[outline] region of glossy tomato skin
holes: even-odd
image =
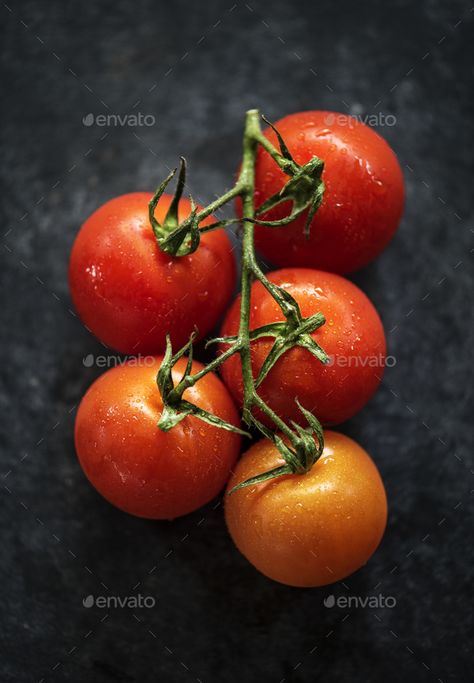
[[[148,204],[153,195],[142,192],[123,195],[109,201],[95,211],[83,225],[75,241],[70,258],[69,275],[70,290],[75,307],[84,323],[104,344],[126,354],[154,354],[164,350],[166,333],[170,333],[175,348],[184,345],[196,325],[200,337],[205,336],[218,322],[232,293],[235,279],[235,265],[230,241],[223,230],[217,230],[203,235],[198,250],[188,256],[173,258],[159,250],[148,217]],[[164,195],[160,200],[155,213],[158,220],[163,220],[171,200],[170,195]],[[191,212],[188,199],[181,199],[178,218],[183,219]],[[211,223],[215,220],[211,215],[201,225]]]
[[[308,111],[290,115],[275,123],[297,163],[304,164],[314,156],[320,157],[325,163],[323,177],[326,187],[323,202],[312,222],[309,240],[304,235],[306,212],[289,225],[280,228],[256,227],[255,238],[257,248],[263,256],[276,266],[310,267],[340,273],[347,273],[363,267],[375,258],[389,243],[400,221],[404,202],[404,181],[398,160],[387,142],[372,129],[352,117],[337,113],[324,111]],[[287,178],[264,150],[259,148],[256,167],[256,187],[255,200],[257,207],[281,189]],[[278,220],[288,215],[291,206],[287,201],[261,217],[267,220]],[[275,133],[269,128],[264,135],[278,147]]]
[[[301,475],[290,475],[238,490],[225,497],[225,517],[230,534],[241,553],[263,574],[274,580],[291,586],[306,587],[323,586],[343,579],[364,565],[378,546],[385,530],[387,515],[387,503],[384,487],[377,468],[365,450],[348,437],[334,431],[326,431],[324,452],[309,472]],[[249,478],[283,464],[280,454],[270,440],[261,440],[253,445],[240,459],[228,484],[228,489]]]
[[[276,363],[257,391],[264,399],[284,420],[291,419],[305,423],[295,401],[296,396],[303,406],[315,414],[322,423],[330,425],[349,419],[363,407],[378,387],[384,370],[386,347],[384,330],[377,312],[367,296],[355,285],[339,275],[307,269],[281,269],[268,274],[269,280],[287,290],[296,300],[304,318],[321,311],[327,322],[311,335],[330,357],[330,364],[324,365],[304,348],[295,347],[286,352]],[[285,318],[280,308],[260,282],[252,285],[250,321],[250,330]],[[235,354],[221,366],[221,375],[238,403],[242,403],[243,387],[240,358]],[[270,337],[251,342],[251,353],[253,373],[256,378],[274,341]],[[222,326],[221,336],[234,336],[238,331],[240,296],[230,308]],[[271,426],[266,417],[259,413],[260,419]],[[227,348],[221,344],[220,351]]]
[[[162,411],[161,397],[156,385],[156,377],[161,360],[158,356],[145,365],[138,365],[134,359],[105,373],[95,381],[83,398],[78,410],[75,426],[75,442],[77,455],[85,474],[94,487],[112,504],[130,514],[151,519],[170,519],[192,512],[214,498],[223,487],[239,454],[240,436],[207,424],[193,417],[188,417],[165,434],[156,426]],[[216,375],[208,374],[184,393],[184,397],[236,426],[241,422],[228,391]],[[180,379],[185,366],[184,360],[177,363],[173,376],[175,383]],[[194,362],[193,373],[203,367],[200,363]]]

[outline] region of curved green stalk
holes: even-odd
[[[236,353],[240,354],[244,389],[242,419],[247,426],[254,426],[266,437],[274,442],[286,464],[239,484],[238,488],[287,474],[308,471],[322,452],[324,444],[322,427],[313,414],[296,402],[308,425],[305,429],[293,422],[289,425],[274,412],[258,393],[257,389],[273,366],[284,353],[295,346],[303,347],[324,363],[330,360],[310,334],[326,322],[321,312],[304,319],[297,303],[287,291],[269,281],[256,261],[254,243],[254,223],[276,226],[284,226],[307,208],[311,217],[321,203],[324,187],[321,177],[323,162],[315,157],[302,167],[296,164],[279,133],[273,126],[279,142],[280,152],[262,134],[258,110],[247,111],[243,141],[243,157],[239,176],[233,188],[198,212],[193,205],[191,215],[179,224],[177,220],[177,207],[184,185],[186,166],[182,159],[175,196],[162,226],[155,220],[154,211],[159,200],[174,173],[161,184],[150,203],[150,221],[160,248],[175,256],[185,255],[197,249],[201,232],[231,224],[236,220],[219,221],[209,226],[199,227],[199,223],[217,209],[238,196],[242,197],[242,223],[243,227],[240,314],[239,328],[236,337],[212,339],[209,343],[229,344],[229,348],[195,374],[191,374],[193,334],[187,344],[174,355],[168,337],[166,352],[156,380],[165,406],[158,425],[165,432],[188,415],[193,415],[211,424],[243,434],[247,433],[198,408],[183,398],[184,392],[209,372],[216,370],[222,363]],[[290,178],[282,190],[256,209],[254,203],[256,154],[260,144]],[[251,287],[255,279],[259,280],[279,305],[285,318],[285,322],[278,322],[250,331]],[[260,337],[274,337],[274,342],[257,378],[253,377],[251,361],[251,342]],[[290,200],[294,203],[288,218],[271,222],[260,221],[256,216],[281,202]],[[188,362],[180,382],[175,386],[172,377],[172,370],[177,361],[188,353]],[[272,421],[275,429],[270,431],[254,414],[255,407]]]

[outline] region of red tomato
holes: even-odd
[[[312,221],[309,239],[303,235],[307,212],[287,226],[275,228],[257,226],[255,236],[257,250],[276,266],[301,266],[341,273],[351,272],[369,263],[387,246],[399,223],[404,203],[404,185],[402,173],[396,157],[389,145],[372,129],[350,116],[326,111],[309,111],[290,115],[275,123],[296,162],[303,165],[316,155],[324,161],[323,179],[326,186],[323,202]],[[256,166],[256,189],[255,198],[257,207],[280,190],[288,178],[260,146]],[[286,201],[260,217],[266,220],[279,220],[289,214],[291,205]],[[264,135],[278,148],[276,134],[269,128]]]
[[[76,308],[85,325],[105,344],[125,354],[156,353],[164,350],[166,333],[170,333],[174,348],[183,346],[196,325],[201,338],[216,325],[232,293],[235,279],[235,265],[230,241],[222,229],[202,235],[200,246],[196,252],[187,256],[175,258],[160,251],[148,219],[148,204],[153,195],[143,192],[123,195],[109,201],[92,214],[82,227],[75,241],[71,255],[69,272],[70,290]],[[163,220],[171,200],[170,195],[162,195],[155,214],[159,221]],[[182,198],[179,208],[179,219],[183,220],[190,212],[190,202]],[[201,225],[216,221],[211,215]]]
[[[367,453],[353,440],[337,432],[326,431],[324,452],[309,472],[299,475],[288,475],[259,484],[240,489],[225,497],[225,512],[228,529],[238,549],[261,572],[276,581],[293,586],[309,587],[320,586],[341,580],[365,564],[378,546],[385,530],[387,515],[387,503],[384,487],[377,468]],[[254,444],[240,459],[228,484],[228,491],[249,478],[283,464],[283,460],[273,443],[265,439]]]
[[[295,402],[296,396],[304,407],[312,412],[325,424],[335,424],[350,418],[363,407],[378,387],[384,370],[386,346],[383,327],[376,310],[365,294],[351,282],[339,275],[308,269],[284,269],[268,274],[269,280],[289,292],[299,304],[303,318],[322,311],[327,322],[311,335],[330,357],[330,364],[324,365],[304,348],[294,347],[280,357],[258,389],[258,393],[281,418],[305,422]],[[280,308],[261,283],[257,282],[252,286],[250,321],[250,330],[285,318]],[[235,354],[221,366],[222,377],[238,402],[242,403],[243,387],[240,358]],[[263,337],[251,343],[253,375],[257,376],[273,343],[273,338]],[[220,333],[224,336],[233,336],[238,332],[240,296],[229,310]],[[271,425],[260,413],[259,418]],[[220,350],[226,350],[227,346],[221,345]]]
[[[195,510],[215,497],[225,484],[239,453],[240,435],[207,424],[197,418],[189,416],[165,434],[157,426],[163,406],[156,382],[156,377],[161,361],[159,357],[141,365],[134,359],[103,374],[89,389],[83,398],[78,410],[75,427],[75,441],[78,458],[89,481],[112,504],[131,514],[152,519],[172,519]],[[204,409],[237,426],[240,422],[237,411],[227,390],[217,376],[210,373],[185,392],[184,397]],[[186,362],[183,358],[176,365],[172,375],[175,383],[181,378]],[[203,367],[199,362],[193,362],[193,373]]]

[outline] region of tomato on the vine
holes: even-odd
[[[84,396],[78,410],[75,427],[75,441],[77,454],[85,475],[102,496],[117,507],[131,514],[152,519],[171,519],[191,512],[208,502],[222,489],[239,454],[240,435],[208,424],[193,416],[188,416],[167,432],[161,431],[157,424],[164,407],[155,381],[162,358],[147,357],[138,361],[133,359],[108,371],[96,380]],[[209,373],[185,391],[184,398],[236,427],[240,424],[239,416],[227,389],[216,375]],[[180,380],[186,365],[186,359],[180,359],[173,370],[173,380],[175,384]],[[194,361],[192,371],[199,371],[204,366]]]
[[[286,116],[275,124],[296,162],[303,165],[315,155],[324,161],[323,178],[326,188],[322,204],[311,222],[309,239],[304,232],[307,210],[289,225],[278,228],[256,226],[255,239],[257,250],[273,264],[282,267],[288,266],[309,267],[340,273],[351,272],[369,263],[382,251],[391,239],[399,223],[404,203],[404,181],[398,160],[387,142],[371,128],[353,117],[339,113],[323,111],[307,111]],[[281,190],[288,178],[262,147],[258,149],[256,167],[255,200],[257,208],[270,197]],[[285,202],[258,217],[267,220],[279,220],[287,216],[290,210],[289,202]],[[279,146],[274,131],[270,128],[263,133],[274,144]]]
[[[170,334],[174,346],[183,346],[196,326],[200,337],[205,336],[218,322],[232,293],[235,279],[235,264],[230,241],[222,229],[203,234],[196,253],[175,258],[161,251],[157,244],[148,216],[148,204],[153,195],[144,191],[120,196],[108,201],[90,216],[77,235],[70,258],[69,279],[72,298],[79,315],[87,327],[105,344],[123,353],[136,354],[158,353],[164,350],[166,333]],[[163,194],[154,213],[159,222],[164,219],[172,198]],[[179,220],[186,218],[191,212],[190,201],[182,198],[179,205]],[[202,226],[215,222],[215,218],[211,216],[202,221]]]
[[[378,387],[384,370],[386,347],[384,330],[376,309],[367,297],[355,284],[336,274],[307,269],[290,268],[268,273],[268,279],[291,294],[299,305],[303,318],[320,312],[325,316],[326,322],[311,335],[329,356],[329,363],[324,365],[306,349],[296,346],[288,350],[277,361],[258,389],[258,393],[277,414],[285,420],[302,421],[302,415],[296,403],[295,398],[324,424],[336,424],[348,419],[363,407]],[[252,286],[250,312],[250,330],[285,319],[278,304],[258,280]],[[233,355],[221,365],[221,375],[240,405],[243,398],[243,383],[240,357]],[[251,343],[252,372],[256,378],[274,342],[273,337],[261,337]],[[229,309],[221,331],[222,336],[232,336],[238,334],[240,295]],[[265,415],[258,413],[259,418],[270,426]],[[222,343],[219,350],[223,351],[228,347]]]
[[[385,530],[387,515],[387,504],[385,490],[377,468],[365,450],[349,437],[333,431],[325,431],[325,450],[312,468],[304,474],[291,474],[237,490],[225,496],[225,517],[230,534],[240,552],[261,572],[276,581],[293,586],[308,587],[322,586],[343,579],[365,564],[378,546]],[[280,453],[271,441],[264,439],[255,443],[240,459],[228,484],[228,491],[243,481],[283,464]]]

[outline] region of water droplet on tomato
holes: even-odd
[[[380,180],[374,178],[373,185],[373,189],[375,194],[379,195],[383,195],[386,194],[386,188],[383,182]]]

